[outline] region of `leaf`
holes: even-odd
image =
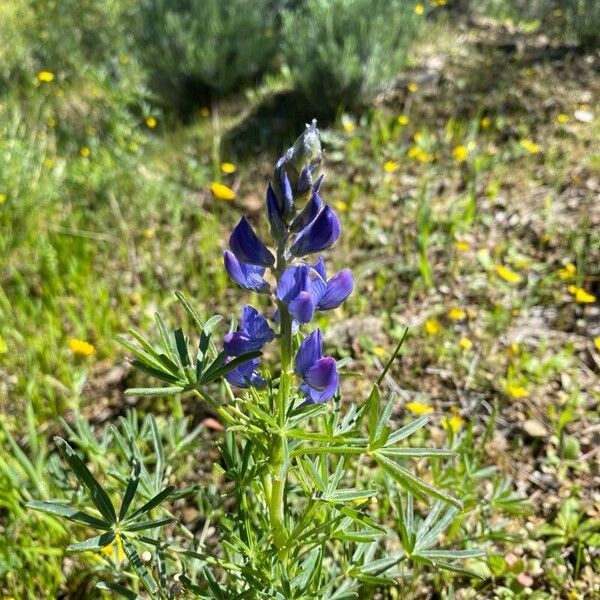
[[[214,367],[219,360],[219,357],[225,353],[220,353],[219,355],[203,375],[202,378],[202,383],[209,383],[218,379],[238,366],[252,359],[262,356],[262,351],[253,351],[234,358],[229,362],[221,366]]]
[[[140,508],[130,515],[126,520],[126,522],[130,522],[134,520],[138,517],[148,512],[157,506],[173,492],[175,488],[172,486],[168,486],[151,499]]]
[[[429,420],[429,415],[424,415],[407,425],[396,431],[391,433],[385,444],[386,448],[393,445],[402,440],[408,437],[413,433],[425,425]]]
[[[63,439],[57,436],[54,439],[65,459],[74,472],[78,480],[88,489],[90,498],[105,519],[110,523],[116,523],[116,515],[114,507],[108,495],[100,485],[70,445]]]
[[[181,328],[179,328],[173,332],[175,340],[178,354],[180,360],[183,367],[189,366],[190,362],[190,359],[186,341],[183,332]]]
[[[131,363],[135,368],[141,371],[158,379],[167,383],[174,384],[179,383],[181,380],[179,376],[175,376],[172,374],[161,369],[151,366],[139,359],[134,359]]]
[[[150,421],[152,437],[156,458],[155,469],[155,490],[160,490],[160,489],[164,475],[164,451],[161,437],[158,429],[158,425],[154,415],[150,414]]]
[[[73,522],[90,526],[102,530],[107,530],[111,529],[111,524],[90,515],[86,513],[59,501],[32,501],[25,504],[28,508],[63,517]]]
[[[341,489],[340,490],[336,490],[328,494],[321,496],[319,499],[331,502],[353,502],[359,500],[366,500],[376,495],[378,490]]]
[[[140,578],[146,590],[150,593],[152,597],[156,597],[155,595],[158,590],[158,586],[147,570],[137,551],[131,542],[126,537],[122,537],[121,539],[124,551],[128,558],[130,563]]]
[[[462,508],[462,503],[458,500],[445,492],[432,486],[413,474],[405,468],[391,460],[379,452],[374,452],[372,455],[380,465],[385,470],[399,483],[408,490],[423,496],[430,496],[444,501],[453,505],[458,508]]]
[[[307,558],[300,566],[300,574],[291,581],[292,588],[296,590],[301,594],[305,594],[321,563],[321,548],[317,547],[312,549]]]
[[[451,450],[430,448],[383,448],[378,450],[379,453],[388,456],[399,458],[412,458],[417,459],[422,458],[445,457],[451,457],[456,456],[456,452]]]
[[[95,585],[96,589],[110,591],[119,594],[123,597],[129,600],[136,600],[140,598],[136,593],[120,584],[113,582],[99,582]]]
[[[175,517],[165,517],[160,519],[137,522],[124,526],[123,530],[132,532],[137,531],[142,531],[147,529],[151,529],[159,527],[166,525],[175,521]]]
[[[134,497],[138,487],[141,468],[138,460],[134,458],[133,460],[132,473],[129,479],[127,486],[121,505],[119,513],[119,521],[124,519]]]
[[[125,393],[128,396],[138,396],[153,397],[158,396],[163,397],[174,396],[184,392],[186,388],[179,386],[173,386],[169,387],[147,388],[128,388]]]
[[[385,366],[376,383],[377,385],[381,385],[387,373],[391,367],[397,356],[404,342],[408,332],[410,328],[406,327],[401,338],[392,355]]]
[[[113,531],[109,531],[81,542],[71,544],[67,547],[67,551],[71,552],[97,551],[111,544],[115,539],[115,534]]]

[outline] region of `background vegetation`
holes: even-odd
[[[186,494],[169,508],[192,533],[212,540],[223,519],[217,499],[226,484],[212,466],[211,450],[219,435],[219,422],[193,399],[175,407],[160,400],[125,399],[123,390],[141,383],[113,338],[132,326],[148,330],[155,312],[175,312],[173,290],[183,290],[202,313],[226,312],[238,302],[223,275],[220,258],[228,233],[243,212],[258,213],[273,161],[305,122],[318,113],[326,150],[324,195],[342,215],[344,231],[339,256],[353,265],[358,288],[341,313],[329,315],[328,352],[351,358],[351,371],[362,374],[341,383],[346,403],[358,402],[408,324],[411,333],[386,383],[400,398],[393,413],[399,424],[411,416],[431,413],[433,425],[410,442],[455,448],[461,456],[423,474],[465,500],[465,510],[454,517],[443,541],[458,546],[468,539],[486,550],[486,558],[469,564],[484,580],[423,569],[385,597],[591,598],[600,593],[599,521],[600,277],[600,120],[595,103],[600,94],[598,41],[600,14],[593,0],[471,3],[462,0],[378,3],[357,0],[220,2],[7,0],[0,5],[0,592],[6,598],[98,597],[94,584],[103,572],[128,572],[120,553],[68,555],[64,549],[73,536],[59,520],[24,509],[25,501],[77,493],[62,472],[52,435],[59,433],[75,444],[98,475],[118,486],[129,470],[120,438],[152,453],[152,426],[144,415],[155,414],[169,470],[163,476]],[[381,514],[393,527],[398,507],[380,506]],[[365,599],[383,593],[365,586]]]

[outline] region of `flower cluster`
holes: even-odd
[[[340,222],[332,208],[323,201],[320,192],[323,176],[316,178],[321,159],[321,147],[318,129],[315,120],[277,162],[272,181],[266,190],[266,209],[274,248],[274,252],[260,239],[245,216],[234,229],[229,240],[229,249],[224,252],[225,269],[233,281],[243,289],[271,296],[278,307],[273,318],[279,325],[279,338],[283,348],[291,348],[291,331],[311,322],[316,311],[324,311],[338,307],[348,298],[353,288],[353,278],[349,269],[345,269],[328,278],[323,257],[318,257],[314,263],[307,262],[307,257],[317,254],[331,247],[341,234]],[[322,334],[317,328],[301,342],[296,356],[294,372],[303,382],[300,387],[308,403],[327,402],[336,392],[339,379],[335,359],[322,356]],[[273,339],[275,335],[266,318],[250,306],[244,306],[239,329],[224,338],[224,350],[231,357],[258,350]],[[259,386],[265,383],[257,372],[258,358],[240,365],[227,375],[228,382],[238,387]],[[268,269],[276,282],[273,287],[265,276]],[[288,368],[283,355],[282,372]]]

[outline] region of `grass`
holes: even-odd
[[[600,351],[597,299],[600,295],[600,229],[598,219],[600,118],[591,101],[600,94],[596,55],[571,55],[553,63],[539,58],[540,36],[487,24],[458,32],[453,24],[437,25],[416,51],[412,68],[394,91],[360,115],[342,115],[323,131],[326,150],[324,196],[340,213],[345,234],[335,255],[353,266],[357,290],[343,309],[319,321],[329,325],[327,345],[353,360],[349,369],[362,375],[342,381],[344,398],[363,399],[370,381],[407,326],[411,328],[399,362],[385,379],[399,399],[395,414],[400,423],[413,413],[432,412],[432,425],[414,441],[457,448],[464,459],[456,464],[441,463],[430,475],[439,486],[463,491],[466,509],[447,534],[448,543],[470,538],[486,547],[487,560],[471,565],[487,579],[476,589],[470,579],[449,574],[423,575],[414,585],[389,597],[419,598],[429,591],[466,597],[590,598],[598,587],[597,451]],[[5,596],[32,597],[51,590],[73,594],[84,587],[85,574],[99,569],[96,555],[70,562],[60,551],[69,535],[54,519],[24,512],[22,502],[54,491],[44,479],[43,466],[57,460],[46,433],[62,428],[55,419],[82,413],[102,431],[124,411],[123,390],[135,383],[113,338],[132,326],[147,331],[155,311],[173,311],[173,290],[181,289],[204,311],[226,314],[239,303],[222,272],[220,256],[228,233],[243,211],[258,214],[275,152],[250,157],[222,155],[220,141],[227,127],[236,123],[241,100],[221,104],[185,127],[171,122],[146,95],[131,111],[131,95],[94,72],[73,83],[59,79],[0,97],[0,153],[7,159],[0,175],[0,257],[0,410],[3,416],[0,444],[0,512],[8,517],[0,528],[0,588]],[[187,459],[203,465],[199,476],[186,462],[174,463],[177,480],[219,485],[198,449]],[[201,437],[210,446],[211,434],[202,409],[184,400],[185,413],[204,426]],[[214,179],[237,190],[234,202],[216,200],[208,189]],[[93,344],[92,356],[75,355],[68,344],[73,337]],[[145,403],[136,408],[166,414],[171,407]],[[212,501],[209,493],[187,511],[207,510]],[[220,173],[221,161],[235,162],[235,174]],[[520,48],[507,59],[503,45],[517,42]],[[155,114],[156,127],[148,127],[146,117]],[[8,552],[17,538],[19,552]]]

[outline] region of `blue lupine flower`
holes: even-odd
[[[272,340],[274,336],[274,332],[269,326],[266,318],[250,305],[245,305],[242,309],[242,314],[240,326],[237,331],[227,334],[224,338],[223,346],[225,351],[230,356],[238,356],[245,353],[260,350],[264,345]]]
[[[307,336],[301,344],[295,359],[295,372],[303,381],[300,388],[306,396],[305,404],[324,403],[333,397],[337,390],[339,382],[339,378],[335,358],[322,356],[322,332],[318,329]]]
[[[315,305],[317,310],[329,310],[337,307],[343,303],[351,293],[353,289],[353,278],[350,269],[344,269],[337,273],[327,280],[324,260],[320,258],[312,268],[311,275],[311,290],[315,299]]]
[[[319,213],[314,220],[309,223],[295,238],[289,251],[293,256],[300,257],[313,253],[319,252],[332,246],[339,237],[341,230],[339,221],[333,210],[329,206],[325,206]]]
[[[298,232],[306,227],[317,217],[321,210],[323,203],[322,199],[318,193],[313,193],[309,201],[301,212],[296,217],[292,222],[289,229],[293,232]]]
[[[234,229],[230,237],[229,244],[233,253],[240,262],[259,266],[268,267],[274,266],[275,258],[263,242],[258,237],[252,228],[246,217],[243,217]]]
[[[244,263],[239,261],[232,252],[225,250],[223,255],[225,268],[232,280],[244,289],[261,293],[270,293],[270,286],[264,279],[265,268],[257,265]]]
[[[294,319],[301,323],[308,323],[313,317],[316,306],[315,298],[311,290],[310,267],[305,264],[288,267],[282,275],[277,286],[277,296],[280,301],[286,304],[290,313]]]
[[[240,365],[226,374],[225,379],[232,385],[239,388],[256,387],[263,387],[267,383],[256,371],[260,361],[257,357]]]
[[[270,225],[272,237],[278,241],[282,240],[285,236],[287,232],[287,228],[283,218],[283,214],[281,210],[276,195],[270,183],[267,189],[266,198],[267,214]]]

